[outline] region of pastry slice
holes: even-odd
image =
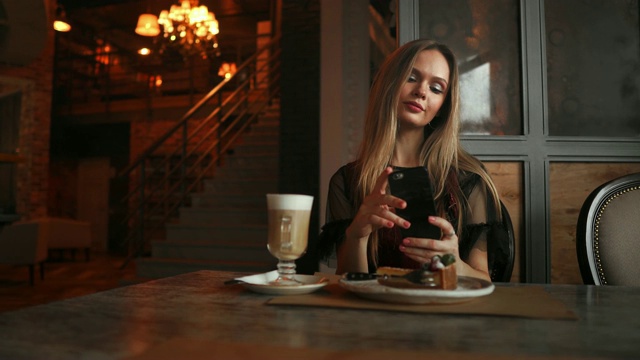
[[[454,267],[455,257],[451,254],[446,254],[442,256],[435,255],[429,262],[424,264],[422,268],[418,269],[407,269],[391,267],[381,267],[377,269],[378,281],[382,285],[400,288],[434,289],[453,290],[457,288],[457,275],[455,265]]]

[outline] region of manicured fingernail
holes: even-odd
[[[404,246],[400,245],[399,248],[400,251],[404,252],[406,249]]]
[[[435,221],[435,217],[433,216],[429,216],[428,219],[430,222],[434,222]]]
[[[392,228],[394,225],[394,223],[390,221],[389,220],[386,224],[386,225],[388,228]]]
[[[403,239],[402,243],[406,245],[409,245],[410,243],[411,242],[407,239]]]
[[[411,223],[407,221],[406,220],[403,224],[404,228],[407,229],[411,226]]]

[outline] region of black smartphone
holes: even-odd
[[[415,167],[397,170],[389,175],[389,183],[391,194],[406,201],[407,205],[404,209],[396,209],[396,214],[412,223],[409,229],[400,228],[403,237],[411,237],[441,239],[441,229],[428,222],[428,215],[437,215],[431,184],[426,167]]]

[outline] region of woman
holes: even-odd
[[[458,71],[455,56],[447,46],[430,40],[415,40],[404,45],[392,53],[381,66],[371,87],[364,131],[364,138],[356,161],[344,166],[335,173],[330,182],[327,206],[327,222],[320,237],[319,252],[324,258],[337,253],[337,273],[352,272],[374,272],[378,266],[417,268],[437,254],[452,253],[456,258],[456,269],[459,275],[471,276],[490,280],[490,262],[501,261],[502,256],[493,253],[505,253],[506,232],[501,224],[500,201],[493,182],[480,161],[462,149],[458,138],[459,128],[459,94]],[[439,216],[429,216],[428,221],[442,230],[441,239],[401,238],[399,227],[408,228],[412,224],[395,214],[395,209],[406,207],[406,201],[388,194],[388,177],[395,169],[425,166],[429,173]]]

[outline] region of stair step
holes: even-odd
[[[248,224],[257,225],[262,225],[267,224],[266,200],[262,199],[263,204],[257,205],[249,205],[242,207],[229,207],[229,205],[223,205],[211,208],[201,207],[184,208],[180,209],[180,224],[189,225],[197,225],[204,224],[213,225],[215,224],[229,226],[234,225],[242,228]]]
[[[259,225],[244,224],[242,227],[225,225],[184,224],[166,224],[166,237],[167,241],[209,241],[213,243],[220,240],[231,241],[241,240],[250,241],[264,241],[267,236],[267,228],[266,223]]]
[[[184,259],[162,258],[140,258],[136,260],[136,274],[142,278],[149,278],[154,279],[173,276],[201,270],[217,270],[237,272],[243,272],[258,273],[267,272],[275,269],[274,263],[247,261],[213,261]]]
[[[257,121],[253,122],[246,127],[243,136],[257,131],[261,131],[266,130],[268,131],[279,132],[280,120],[280,115],[277,111],[272,113],[262,113]]]
[[[269,168],[278,169],[279,161],[278,157],[274,155],[269,153],[263,154],[256,154],[252,156],[249,156],[245,154],[235,154],[228,156],[225,160],[225,164],[220,168],[225,168],[229,167],[234,168],[258,168],[262,169]]]
[[[261,152],[257,151],[251,154],[247,153],[238,153],[232,150],[226,155],[226,160],[234,159],[238,159],[253,160],[251,159],[260,160],[265,160],[278,159],[279,157],[276,146],[271,148],[265,149],[267,151]]]
[[[263,114],[261,119],[257,122],[251,125],[250,124],[249,132],[260,129],[266,129],[275,130],[278,132],[280,121],[280,114],[277,112],[269,112]]]
[[[243,142],[251,142],[246,139],[252,139],[256,141],[269,139],[270,140],[279,140],[280,134],[279,123],[275,122],[271,124],[252,125],[244,135],[242,136]]]
[[[241,241],[227,241],[216,244],[212,244],[208,242],[198,241],[173,242],[169,241],[160,241],[152,243],[152,257],[157,258],[173,258],[221,261],[247,261],[267,263],[271,262],[275,265],[277,261],[269,252],[266,245],[266,239],[261,243]]]
[[[262,122],[257,124],[252,125],[247,132],[246,135],[261,134],[269,133],[270,134],[274,134],[278,139],[280,134],[280,125],[277,117],[275,121]]]
[[[279,142],[266,142],[262,141],[264,142],[247,144],[247,143],[237,145],[232,149],[235,154],[242,154],[250,156],[256,154],[271,154],[277,156],[279,153]]]
[[[257,134],[260,136],[251,136],[247,139],[244,134],[241,138],[236,139],[233,145],[235,147],[254,145],[273,146],[277,146],[280,142],[279,135],[273,136],[268,136],[261,134]],[[266,134],[271,132],[265,132]]]
[[[215,168],[215,178],[203,179],[202,192],[192,193],[183,207],[179,207],[179,222],[165,224],[162,228],[166,234],[164,238],[148,243],[152,257],[135,259],[137,276],[132,282],[144,281],[201,270],[220,270],[255,273],[270,271],[276,269],[277,261],[267,250],[267,218],[265,194],[278,192],[278,182],[280,131],[280,113],[279,100],[275,100],[272,105],[263,109],[256,122],[251,125],[246,133],[240,136],[230,150],[220,161],[221,166]]]
[[[271,154],[264,154],[264,156],[258,156],[252,157],[244,155],[238,156],[232,155],[227,157],[218,169],[233,168],[239,169],[248,168],[252,169],[275,170],[279,170],[279,159]]]

